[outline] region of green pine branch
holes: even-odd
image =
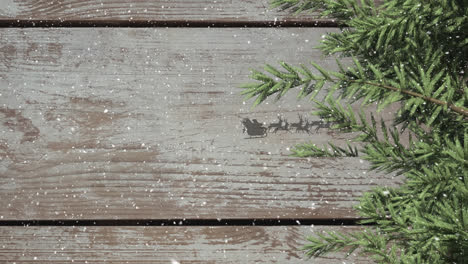
[[[318,148],[315,144],[311,143],[304,143],[295,146],[291,151],[293,152],[293,156],[300,157],[358,157],[358,151],[357,147],[352,147],[348,142],[347,148],[343,148],[328,142],[328,147],[323,145],[323,148]]]
[[[309,257],[323,256],[330,252],[358,252],[380,263],[465,263],[468,255],[468,131],[468,2],[464,0],[389,0],[377,5],[371,0],[272,0],[272,6],[293,12],[319,12],[322,16],[335,18],[342,27],[340,33],[328,33],[318,48],[326,55],[333,55],[349,59],[337,60],[338,71],[326,70],[316,63],[297,67],[281,62],[279,69],[267,64],[263,72],[254,70],[251,76],[256,82],[245,85],[243,93],[246,99],[255,98],[254,107],[273,95],[280,100],[288,91],[297,90],[299,99],[308,98],[316,109],[312,114],[332,124],[331,128],[343,133],[356,132],[355,144],[344,147],[329,143],[320,148],[311,142],[299,144],[292,148],[292,155],[300,157],[355,157],[362,153],[373,169],[402,174],[406,181],[400,186],[391,188],[382,186],[365,193],[356,209],[362,217],[361,223],[375,225],[372,229],[348,233],[336,233],[318,234],[310,238],[304,249]],[[399,104],[400,108],[393,118],[393,123],[377,121],[373,114],[365,114],[367,107],[375,103],[379,112],[389,105]],[[409,130],[409,142],[403,143],[400,132]],[[362,105],[356,111],[357,103]]]

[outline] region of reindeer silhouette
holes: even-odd
[[[315,130],[316,134],[321,128],[329,128],[331,127],[331,123],[328,122],[326,123],[320,120],[321,121],[314,121],[310,122],[309,126],[312,127],[310,128],[316,127]]]
[[[241,122],[244,127],[243,129],[243,133],[247,132],[247,134],[251,137],[266,137],[267,135],[267,128],[263,126],[264,125],[260,123],[255,119],[251,120],[248,118],[244,118]]]
[[[270,130],[273,129],[273,133],[277,133],[280,130],[288,131],[289,133],[289,125],[288,121],[281,116],[278,116],[278,122],[276,123],[270,123],[270,125],[268,127],[268,131],[272,131]]]
[[[298,114],[299,120],[299,121],[300,122],[291,124],[292,125],[290,126],[295,128],[295,132],[303,132],[310,133],[310,128],[309,128],[311,124],[308,119],[304,119],[303,115]]]

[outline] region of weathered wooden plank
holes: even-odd
[[[355,218],[352,207],[363,192],[377,185],[395,185],[398,181],[393,176],[366,172],[368,165],[357,158],[331,159],[302,159],[290,157],[288,147],[310,140],[320,145],[329,141],[344,145],[345,136],[328,131],[318,120],[310,118],[308,125],[300,122],[298,115],[305,115],[313,109],[307,101],[297,101],[293,91],[278,103],[270,101],[255,109],[241,99],[239,84],[248,81],[249,68],[284,60],[296,65],[311,60],[320,61],[326,67],[334,67],[332,58],[321,58],[320,53],[312,48],[326,31],[322,29],[218,29],[142,29],[71,29],[0,29],[0,218],[5,219],[118,219],[219,218]],[[250,119],[250,126],[272,127],[264,137],[250,136],[243,132],[242,121]],[[278,114],[289,122],[289,131],[284,123],[279,127]]]
[[[291,263],[341,264],[346,263],[370,263],[363,258],[354,255],[344,258],[344,254],[335,254],[312,261],[308,260],[301,249],[306,243],[305,237],[314,233],[320,233],[326,231],[342,231],[346,232],[353,229],[344,227],[295,227],[291,226],[281,227],[244,227],[170,227],[138,226],[136,227],[0,227],[0,257],[3,263],[159,263],[168,264],[178,262],[182,264],[187,263]]]
[[[59,1],[41,0],[0,0],[0,20],[32,20],[41,21],[45,20],[58,21],[129,21],[137,22],[160,21],[174,21],[189,22],[212,21],[213,23],[228,22],[263,22],[267,21],[280,23],[286,21],[295,22],[304,22],[316,20],[317,16],[310,15],[306,16],[294,16],[288,13],[270,9],[269,6],[270,0],[196,0],[186,1],[158,0],[154,1],[146,0],[133,1],[119,0],[103,0],[99,1],[87,0],[63,0]]]

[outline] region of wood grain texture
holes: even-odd
[[[274,22],[289,21],[307,22],[317,19],[317,15],[299,16],[294,16],[288,13],[270,9],[269,0],[186,0],[182,1],[164,0],[140,0],[136,1],[118,0],[103,0],[99,1],[89,0],[62,0],[58,1],[44,0],[0,0],[0,20],[44,20],[67,21],[144,21],[200,21],[227,22],[231,21],[259,22],[270,21]]]
[[[348,232],[354,229],[342,227],[253,227],[248,227],[0,227],[0,263],[152,263],[171,264],[171,260],[175,260],[182,264],[189,263],[280,263],[284,264],[311,263],[319,264],[370,263],[366,259],[354,255],[344,258],[344,254],[332,254],[326,257],[308,260],[301,249],[307,242],[304,237],[313,234],[321,233],[325,231],[341,231]]]
[[[238,85],[248,81],[249,67],[260,67],[267,62],[275,65],[280,60],[287,60],[290,64],[306,63],[310,60],[318,61],[327,68],[334,68],[334,58],[322,58],[320,53],[312,48],[326,31],[322,29],[185,29],[181,28],[159,29],[70,29],[55,29],[0,29],[0,217],[5,220],[50,219],[98,219],[239,218],[356,218],[352,209],[362,192],[377,186],[395,186],[399,181],[391,175],[367,173],[368,164],[357,158],[334,159],[330,158],[303,159],[291,157],[288,148],[302,142],[311,141],[321,145],[329,141],[343,145],[347,136],[325,129],[320,121],[306,116],[312,109],[308,101],[297,101],[294,91],[278,102],[269,101],[253,110],[250,102],[243,102]],[[243,132],[242,119],[257,120],[270,130],[264,137],[252,137]],[[305,115],[310,121],[306,130],[298,129],[299,115]],[[278,115],[290,122],[289,130],[278,129]]]

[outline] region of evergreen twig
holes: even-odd
[[[467,117],[468,117],[468,108],[456,106],[457,105],[447,103],[447,102],[423,95],[412,91],[400,89],[391,86],[380,84],[368,82],[359,82],[361,83],[384,88],[394,91],[403,93],[414,97],[421,98],[429,102],[443,106],[447,106],[454,111]],[[355,81],[358,82],[360,81]]]

